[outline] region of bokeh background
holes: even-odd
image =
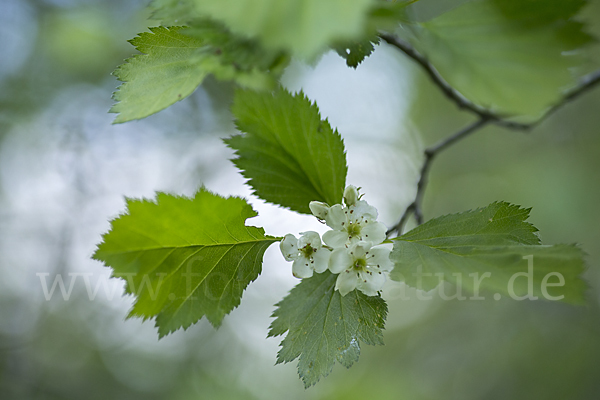
[[[203,320],[185,332],[180,331],[159,341],[152,321],[124,320],[133,298],[122,296],[123,283],[108,278],[111,271],[89,258],[114,217],[124,210],[124,197],[153,197],[155,190],[190,195],[202,185],[221,194],[249,196],[249,189],[228,159],[233,155],[220,140],[235,132],[228,109],[233,86],[209,79],[193,96],[146,120],[111,126],[111,94],[119,84],[109,73],[135,50],[125,41],[148,27],[144,0],[0,0],[0,399],[365,399],[600,399],[600,179],[600,88],[567,105],[528,134],[490,126],[446,151],[434,163],[425,200],[425,216],[429,218],[504,200],[533,208],[531,220],[540,230],[545,244],[578,242],[589,255],[586,277],[590,285],[588,306],[578,307],[555,303],[503,300],[467,301],[418,300],[411,290],[402,298],[403,285],[388,281],[386,288],[389,310],[384,347],[363,347],[360,361],[349,370],[337,365],[330,376],[304,391],[293,364],[274,365],[280,338],[265,339],[274,305],[296,284],[276,245],[267,251],[262,275],[244,294],[242,305],[231,313],[218,331]],[[384,44],[356,70],[348,69],[336,54],[326,54],[315,67],[295,62],[284,75],[284,85],[293,90],[303,89],[344,137],[348,151],[349,183],[362,186],[368,201],[380,209],[380,220],[392,226],[414,196],[422,149],[472,121],[472,117],[451,105],[410,60]],[[260,216],[251,221],[275,236],[323,227],[313,220],[251,198]],[[582,12],[591,32],[600,33],[600,5],[595,0]],[[44,292],[44,281],[50,289],[57,275],[63,277],[67,300],[57,285],[52,296]],[[428,2],[432,8],[448,6],[441,0]]]

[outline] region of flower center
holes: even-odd
[[[309,245],[306,245],[306,246],[300,249],[300,252],[305,256],[303,257],[308,258],[312,256],[314,252],[315,252],[318,250]]]
[[[365,259],[363,258],[357,258],[359,259],[355,259],[354,264],[353,266],[355,270],[360,271],[364,271],[367,265],[367,263]]]
[[[360,225],[358,224],[349,223],[347,228],[348,236],[351,237],[356,237],[360,235],[361,229]]]

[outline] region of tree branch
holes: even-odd
[[[508,120],[504,117],[475,104],[463,96],[447,82],[443,78],[429,61],[412,46],[401,39],[386,33],[379,33],[380,38],[389,44],[397,48],[420,65],[437,87],[461,109],[465,109],[477,115],[478,120],[452,135],[429,147],[424,151],[425,159],[420,172],[420,176],[417,186],[417,192],[414,200],[407,208],[398,222],[386,232],[388,237],[394,233],[402,234],[403,229],[411,214],[414,214],[417,224],[423,224],[422,202],[427,183],[432,161],[437,154],[458,141],[487,125],[491,123],[511,130],[530,130],[568,103],[600,84],[600,70],[583,77],[577,86],[568,91],[561,100],[552,106],[536,121],[529,123],[521,123]]]
[[[423,215],[421,207],[424,194],[428,181],[428,175],[432,162],[436,155],[456,142],[462,139],[486,125],[492,121],[488,118],[481,118],[452,135],[429,147],[424,151],[425,159],[420,171],[420,176],[417,185],[417,192],[414,200],[407,208],[398,223],[389,229],[387,233],[388,238],[394,232],[401,234],[404,226],[411,214],[414,214],[417,224],[423,224]]]
[[[560,101],[549,108],[542,117],[535,121],[530,123],[520,123],[503,120],[499,120],[495,121],[495,124],[509,129],[518,130],[530,130],[541,123],[544,120],[568,103],[572,101],[591,90],[597,85],[600,84],[600,70],[587,75],[581,79],[579,85],[566,92],[564,96]]]
[[[471,102],[450,85],[438,72],[428,60],[407,42],[395,36],[385,33],[380,33],[379,37],[389,44],[397,48],[420,65],[434,83],[441,91],[461,109],[466,109],[476,114],[482,118],[486,118],[491,120],[500,118],[497,115]]]
[[[566,104],[588,91],[600,83],[600,71],[597,71],[582,78],[578,86],[568,91],[562,99],[547,110],[542,117],[531,123],[521,123],[508,120],[506,116],[502,116],[475,104],[466,98],[450,85],[438,72],[425,56],[421,54],[412,46],[407,42],[395,36],[382,32],[378,36],[387,43],[397,48],[420,65],[436,86],[451,100],[461,109],[467,110],[475,114],[481,119],[485,119],[495,124],[509,129],[520,130],[530,130]]]

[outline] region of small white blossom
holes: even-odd
[[[339,273],[336,283],[335,289],[343,296],[355,289],[357,289],[369,296],[374,296],[381,290],[386,279],[384,273],[392,270],[393,264],[389,258],[391,250],[383,247],[375,247],[369,242],[361,241],[348,248],[345,247],[336,249],[332,252],[329,262],[329,268],[332,273]]]
[[[293,261],[292,268],[293,275],[298,278],[308,278],[312,276],[314,270],[318,273],[322,273],[328,268],[328,264],[331,251],[323,247],[318,233],[313,231],[302,232],[299,240],[293,234],[287,234],[280,244],[280,249],[284,257],[288,261]]]
[[[323,241],[329,246],[335,248],[352,245],[360,241],[367,241],[371,242],[375,245],[381,243],[385,240],[387,229],[385,225],[376,221],[378,214],[376,209],[365,201],[358,200],[352,205],[343,208],[341,204],[336,204],[330,208],[325,218],[326,224],[333,229],[323,234]]]

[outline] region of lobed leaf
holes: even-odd
[[[223,27],[211,21],[203,20],[196,23],[194,29],[186,29],[182,27],[154,27],[130,41],[143,54],[132,57],[114,71],[114,75],[123,82],[113,96],[117,103],[111,108],[111,112],[118,113],[115,124],[149,116],[187,97],[200,85],[207,75],[212,74],[218,79],[235,81],[242,86],[257,89],[269,89],[274,88],[278,75],[289,60],[282,54],[265,51],[252,41],[234,36]]]
[[[563,245],[547,246],[541,245],[534,226],[526,222],[530,210],[499,201],[483,208],[458,214],[448,215],[431,220],[394,240],[394,248],[389,258],[396,264],[390,275],[392,279],[405,282],[409,285],[424,290],[431,290],[443,281],[447,281],[473,292],[479,288],[519,297],[529,294],[535,297],[546,298],[541,285],[545,282],[557,283],[555,279],[545,278],[549,274],[560,274],[564,280],[564,286],[546,286],[547,293],[554,298],[564,296],[563,301],[571,303],[583,303],[586,286],[580,276],[584,270],[583,251],[575,245]],[[531,274],[531,284],[526,277]]]
[[[263,229],[245,225],[245,220],[258,215],[244,199],[235,197],[224,198],[202,189],[192,198],[178,197],[163,193],[158,193],[156,202],[145,200],[127,200],[128,212],[112,221],[112,228],[106,235],[92,258],[102,261],[113,269],[113,276],[126,279],[126,293],[135,295],[136,300],[129,317],[156,318],[156,323],[161,337],[182,327],[187,328],[205,316],[215,327],[219,326],[224,316],[239,305],[244,290],[261,272],[262,258],[265,251],[277,238],[265,236]]]
[[[387,306],[384,300],[377,296],[367,296],[356,290],[344,296],[334,289],[337,276],[327,271],[303,280],[281,301],[272,316],[276,318],[271,325],[268,337],[275,337],[288,333],[281,343],[281,348],[278,354],[277,363],[288,363],[298,358],[298,372],[306,387],[313,385],[322,377],[327,376],[331,371],[336,361],[348,368],[359,359],[361,342],[371,345],[383,345],[382,332],[387,314]]]
[[[341,202],[347,173],[346,159],[343,142],[338,132],[333,130],[326,120],[321,120],[318,107],[301,93],[294,95],[279,87],[274,93],[237,90],[232,108],[238,129],[246,133],[225,140],[228,146],[235,150],[237,157],[232,161],[240,169],[257,196],[269,202],[281,205],[301,213],[311,214],[308,206],[310,201],[321,201],[332,205]]]

